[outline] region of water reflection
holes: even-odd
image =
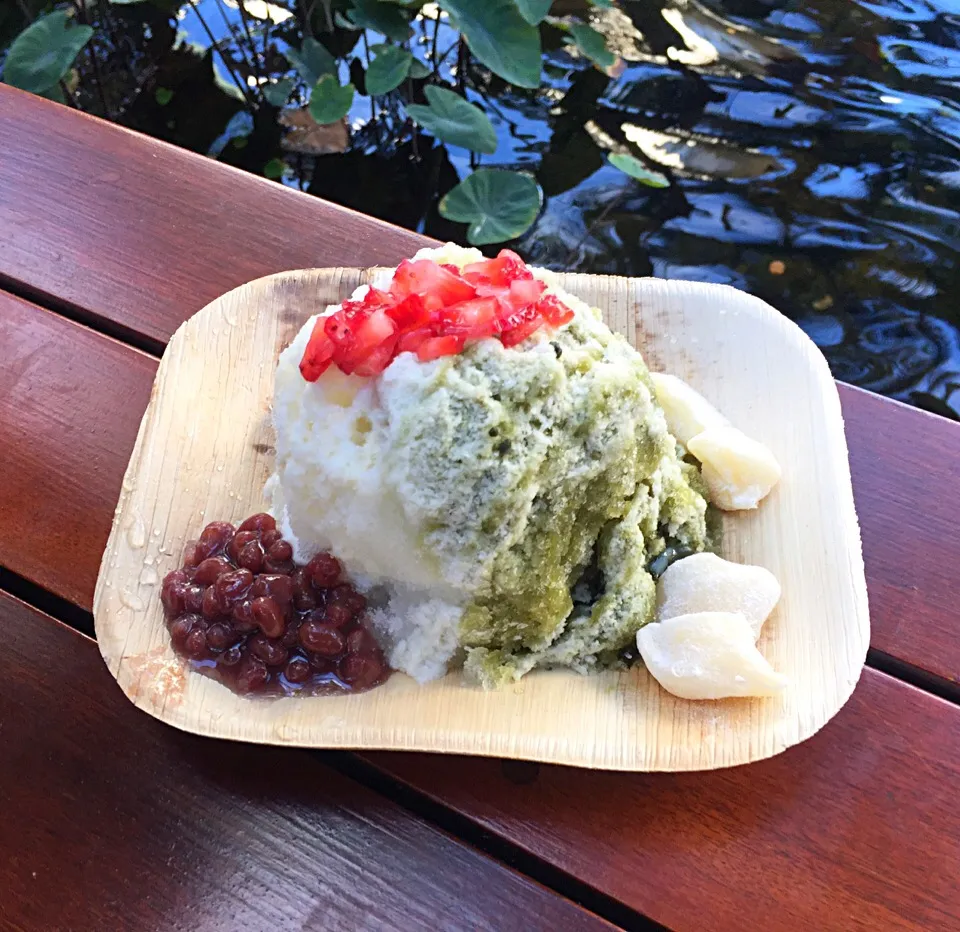
[[[795,320],[821,345],[837,377],[943,413],[960,413],[960,309],[955,298],[960,222],[960,7],[948,2],[851,3],[822,0],[806,4],[752,0],[691,2],[660,4],[623,3],[634,27],[626,69],[599,92],[599,105],[588,112],[576,90],[585,73],[581,63],[556,57],[566,70],[553,86],[566,95],[541,117],[559,132],[581,119],[600,128],[593,141],[624,147],[673,180],[667,191],[649,190],[598,165],[563,191],[552,191],[542,220],[520,244],[531,257],[555,267],[662,276],[726,283],[757,293]],[[552,166],[545,158],[540,172],[550,177]]]

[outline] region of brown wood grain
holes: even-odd
[[[87,609],[92,602],[93,588],[129,453],[151,390],[158,361],[149,356],[34,305],[0,291],[0,564]]]
[[[960,929],[960,817],[955,800],[960,781],[960,709],[868,668],[850,703],[817,736],[773,759],[729,770],[686,774],[621,774],[481,759],[381,753],[364,756],[374,765],[573,876],[675,930],[815,930],[819,931]]]
[[[317,754],[212,741],[175,731],[143,715],[130,705],[105,670],[93,642],[0,593],[0,628],[5,646],[0,655],[0,736],[4,745],[0,760],[0,927],[28,932],[69,932],[176,929],[219,930],[423,929],[428,930],[612,930],[613,926],[441,832],[386,799],[323,765]]]
[[[850,387],[840,393],[847,427],[854,492],[861,528],[871,607],[872,646],[906,663],[956,684],[960,682],[960,457],[960,425]]]
[[[0,84],[0,279],[109,323],[114,334],[139,334],[158,344],[165,342],[182,320],[221,294],[249,280],[278,271],[327,265],[394,264],[418,248],[424,238],[221,164]]]

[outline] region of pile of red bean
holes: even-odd
[[[294,565],[292,546],[282,538],[270,514],[255,514],[235,528],[227,522],[212,522],[185,549],[182,568],[169,573],[162,583],[161,598],[174,648],[198,667],[241,693],[308,694],[364,690],[380,684],[390,673],[378,643],[365,625],[366,598],[342,578],[342,564],[329,553],[319,553],[305,566]]]

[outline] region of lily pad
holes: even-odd
[[[477,152],[492,154],[497,150],[497,139],[495,131],[489,119],[481,109],[467,101],[454,92],[445,88],[429,85],[424,89],[429,105],[409,104],[406,111],[417,123],[441,141]]]
[[[609,156],[609,163],[631,177],[648,186],[656,188],[665,188],[671,186],[668,178],[662,174],[648,169],[642,162],[632,155],[617,153]]]
[[[318,41],[310,37],[305,37],[300,50],[288,49],[284,54],[308,86],[314,86],[324,75],[337,75],[337,63],[332,54]]]
[[[314,85],[309,104],[309,111],[318,124],[324,125],[336,122],[344,118],[349,111],[353,101],[355,90],[353,83],[341,86],[337,78],[331,75],[325,75]]]
[[[467,238],[472,245],[481,245],[506,241],[518,237],[532,225],[542,205],[542,190],[530,174],[499,169],[478,169],[445,195],[439,203],[439,212],[445,219],[469,224]]]
[[[397,88],[408,75],[413,58],[410,52],[399,46],[381,44],[374,47],[375,55],[366,72],[366,89],[368,94],[374,96],[386,94]]]
[[[85,25],[75,25],[66,11],[58,10],[35,21],[18,35],[9,48],[3,67],[3,79],[7,84],[35,93],[43,93],[56,85],[68,72],[78,54],[93,35],[93,29]]]
[[[616,55],[607,48],[605,38],[596,30],[586,24],[578,23],[570,23],[568,27],[574,43],[580,52],[603,70],[610,68],[616,63]]]
[[[512,0],[438,0],[438,5],[454,18],[470,49],[477,59],[509,83],[522,87],[537,88],[540,82],[541,66],[541,46],[539,29],[525,20]]]
[[[536,26],[546,17],[550,10],[553,0],[516,0],[516,4],[522,17],[530,24]]]

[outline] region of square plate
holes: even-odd
[[[783,697],[695,703],[670,697],[642,668],[584,676],[565,671],[535,671],[511,687],[491,693],[464,684],[459,672],[423,686],[397,673],[378,689],[357,695],[252,700],[239,697],[210,678],[191,673],[170,647],[159,600],[159,581],[177,565],[184,545],[211,519],[238,521],[264,507],[262,488],[274,465],[270,409],[276,359],[306,319],[324,305],[339,302],[372,273],[358,268],[287,272],[249,283],[216,300],[178,328],[164,354],[126,474],[97,585],[94,609],[99,647],[112,674],[134,704],[173,726],[200,734],[253,742],[323,748],[397,749],[500,756],[596,768],[648,771],[713,769],[767,758],[813,735],[844,705],[860,676],[870,636],[866,588],[839,398],[825,360],[801,330],[765,303],[726,286],[574,274],[561,275],[562,286],[602,310],[608,323],[639,347],[651,368],[675,373],[698,389],[739,426],[771,448],[784,468],[783,481],[757,511],[725,515],[723,553],[730,560],[765,565],[780,579],[784,597],[763,631],[759,649],[791,682]]]

